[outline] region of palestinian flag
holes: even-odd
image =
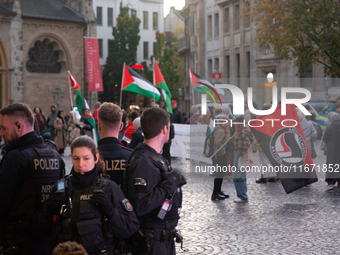
[[[86,117],[86,119],[90,124],[92,127],[92,131],[94,140],[97,145],[98,138],[97,140],[96,126],[96,122],[93,116],[92,115],[91,109],[90,108],[86,100],[87,99],[84,99],[85,107],[85,109],[89,109],[90,110],[90,114]]]
[[[162,94],[168,110],[168,112],[172,114],[171,101],[171,94],[165,81],[163,76],[155,59],[154,58],[154,63],[153,80],[154,86],[160,90]]]
[[[261,147],[264,152],[270,161],[282,184],[287,194],[292,192],[307,185],[317,181],[317,177],[315,171],[313,163],[301,126],[294,104],[286,105],[286,115],[281,115],[281,106],[278,106],[274,113],[264,116],[259,117],[255,120],[251,121],[250,125],[259,127],[252,127],[252,131]]]
[[[80,87],[76,80],[74,78],[69,71],[68,71],[70,83],[71,89],[74,99],[75,102],[79,112],[81,112],[83,107],[83,99],[81,94]]]
[[[134,71],[124,63],[123,71],[122,84],[122,90],[144,95],[145,96],[150,98],[154,98],[158,101],[160,97],[160,93],[159,92],[151,83],[136,72]]]
[[[216,104],[216,102],[213,96],[213,94],[215,94],[219,100],[222,106],[222,102],[219,96],[220,95],[224,95],[224,91],[223,89],[215,88],[215,86],[208,81],[204,79],[190,70],[189,69],[189,73],[191,82],[191,86],[194,90],[202,92],[210,95],[210,96]]]

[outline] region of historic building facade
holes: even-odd
[[[67,70],[71,72],[81,87],[83,96],[88,98],[88,91],[86,79],[86,71],[84,61],[84,37],[91,33],[92,38],[96,36],[96,23],[91,0],[15,0],[0,0],[0,74],[1,96],[1,108],[10,103],[19,102],[27,103],[31,108],[38,107],[42,108],[45,114],[49,113],[50,106],[55,103],[52,96],[52,91],[58,87],[64,91],[64,97],[60,104],[60,109],[69,112],[71,105],[69,84]],[[92,92],[93,102],[97,94]]]
[[[287,61],[274,58],[273,51],[260,48],[256,40],[256,28],[254,23],[245,16],[241,18],[242,10],[246,1],[242,0],[187,0],[182,12],[185,19],[185,37],[179,42],[179,51],[185,58],[185,83],[183,89],[184,93],[182,105],[186,105],[184,110],[189,111],[189,102],[200,102],[200,93],[194,92],[193,98],[189,74],[189,69],[213,83],[220,84],[232,84],[241,88],[247,100],[247,87],[253,87],[253,100],[260,106],[271,101],[272,88],[265,86],[267,74],[273,73],[280,93],[280,87],[304,87],[311,91],[312,100],[326,100],[329,89],[339,84],[335,82],[329,82],[329,77],[325,77],[322,67],[312,64],[302,78],[297,76],[298,70]],[[222,79],[212,79],[212,73],[222,73]],[[222,99],[230,100],[233,98],[227,90]],[[328,100],[335,100],[338,94],[334,93],[329,95]]]

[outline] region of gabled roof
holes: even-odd
[[[182,13],[180,10],[176,10],[175,8],[174,12],[178,17],[184,21],[184,16],[183,18]]]
[[[29,17],[47,19],[78,22],[84,23],[88,20],[86,18],[68,6],[61,0],[20,0],[21,10],[23,17]]]
[[[10,16],[14,16],[16,15],[15,12],[11,11],[13,10],[9,8],[4,5],[5,4],[0,3],[0,15]]]

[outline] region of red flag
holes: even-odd
[[[88,83],[89,91],[103,91],[103,87],[102,82],[100,65],[99,58],[99,52],[98,39],[96,38],[84,38],[85,46],[86,65],[87,71],[87,79]]]
[[[251,121],[250,126],[260,126],[258,127],[252,127],[253,134],[254,134],[263,151],[271,162],[272,166],[278,170],[276,172],[286,192],[289,193],[294,191],[309,184],[317,181],[317,177],[315,171],[313,163],[301,126],[296,110],[294,105],[287,105],[287,111],[285,116],[281,116],[281,106],[277,107],[274,113],[270,115],[260,117],[255,120]]]

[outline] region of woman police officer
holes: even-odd
[[[92,138],[85,136],[80,136],[71,143],[71,154],[73,165],[70,175],[65,177],[64,186],[58,189],[58,184],[54,186],[50,197],[46,202],[43,207],[38,218],[44,219],[39,221],[40,225],[45,220],[52,222],[52,217],[55,222],[54,234],[55,236],[54,247],[58,242],[71,241],[76,241],[82,244],[89,254],[113,254],[114,242],[117,239],[130,237],[138,230],[139,224],[132,207],[128,200],[125,198],[120,188],[113,182],[106,178],[102,175],[104,171],[103,162],[99,157],[96,146]]]

